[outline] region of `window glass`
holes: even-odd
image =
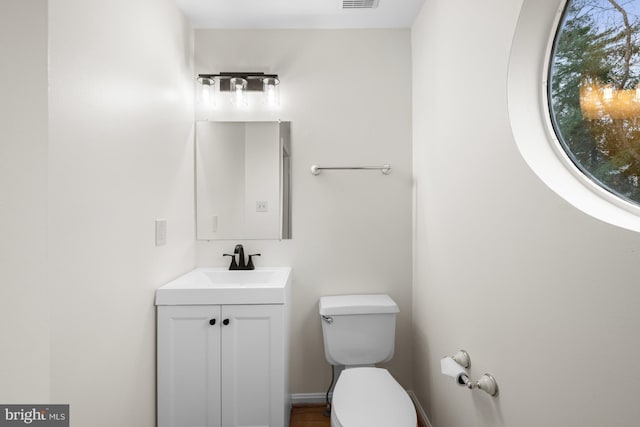
[[[575,165],[589,178],[610,192],[630,202],[640,205],[640,0],[568,0],[555,38],[549,70],[548,98],[553,126],[561,145]]]

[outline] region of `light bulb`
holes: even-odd
[[[246,92],[247,84],[247,80],[242,78],[231,78],[230,81],[230,89],[233,93],[232,97],[232,101],[236,106],[238,108],[248,108],[248,98]]]
[[[207,84],[203,84],[202,91],[202,98],[205,103],[208,103],[211,99],[212,98],[211,93],[211,86]]]
[[[239,106],[244,104],[244,93],[243,89],[241,85],[237,84],[235,87],[235,96],[236,104]]]

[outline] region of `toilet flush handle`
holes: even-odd
[[[327,323],[329,324],[333,323],[333,318],[331,316],[321,315],[322,319]]]

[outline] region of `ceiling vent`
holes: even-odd
[[[340,4],[342,9],[370,9],[377,8],[379,0],[340,0]]]

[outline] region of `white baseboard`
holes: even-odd
[[[298,404],[326,404],[326,393],[296,393],[291,395],[291,402],[293,405]],[[332,394],[330,392],[329,397],[331,398]]]
[[[410,390],[407,391],[407,392],[412,400],[417,411],[418,415],[425,427],[432,427],[428,418],[425,412],[416,396],[414,392]]]
[[[291,401],[292,405],[299,404],[326,404],[326,393],[297,393],[291,395]],[[425,412],[413,391],[407,390],[408,394],[412,400],[416,408],[418,415],[425,427],[432,427]],[[331,398],[332,393],[328,396]]]

